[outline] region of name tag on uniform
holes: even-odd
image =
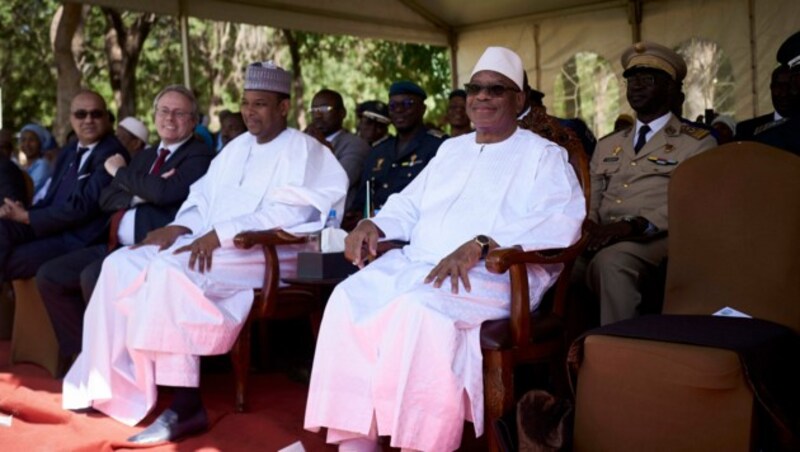
[[[603,159],[603,161],[604,163],[609,162],[614,162],[619,161],[619,157],[607,157]]]

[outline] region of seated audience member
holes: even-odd
[[[478,436],[483,428],[482,358],[480,348],[480,326],[483,321],[509,317],[509,276],[490,274],[482,262],[491,248],[518,245],[528,250],[568,246],[578,238],[585,211],[583,195],[564,149],[516,125],[516,116],[524,102],[522,61],[512,50],[490,46],[476,64],[467,87],[467,112],[477,131],[447,140],[422,173],[400,192],[390,196],[384,208],[372,219],[362,221],[346,239],[346,256],[359,266],[364,264],[363,245],[374,255],[378,239],[411,241],[404,249],[390,251],[338,285],[330,298],[323,319],[313,365],[305,418],[305,429],[328,428],[328,443],[340,443],[340,450],[377,450],[377,435],[390,435],[392,447],[424,451],[451,451],[459,448],[465,419],[473,421]],[[547,288],[556,280],[560,267],[529,266],[532,309],[536,308]]]
[[[371,205],[368,210],[380,209],[391,194],[399,192],[415,178],[435,155],[438,148],[444,139],[443,135],[424,126],[423,119],[426,109],[424,102],[427,96],[422,88],[410,81],[400,81],[392,84],[389,91],[389,115],[398,133],[397,137],[391,137],[376,146],[365,162],[364,169],[356,198],[349,213],[350,218],[361,218],[365,209],[365,203],[369,197]],[[368,197],[367,190],[367,181],[369,181],[370,192]]]
[[[92,407],[130,426],[139,423],[155,405],[158,385],[174,387],[172,403],[149,427],[127,440],[136,443],[171,441],[209,428],[207,417],[199,392],[199,356],[228,353],[248,315],[253,299],[253,288],[263,285],[264,257],[262,250],[239,250],[232,243],[237,233],[249,230],[308,228],[320,228],[330,208],[342,209],[348,178],[330,151],[313,138],[287,126],[291,74],[269,62],[251,64],[247,69],[241,109],[249,133],[238,136],[213,160],[206,175],[191,186],[190,193],[170,225],[150,232],[138,246],[118,250],[107,257],[87,308],[81,353],[63,381],[63,407],[71,410]],[[281,261],[289,264],[298,249],[279,250]]]
[[[717,141],[719,145],[725,144],[733,141],[736,133],[736,121],[731,116],[725,115],[718,115],[711,121],[711,127],[717,131]]]
[[[21,129],[19,139],[21,152],[25,155],[26,159],[25,168],[33,181],[34,187],[34,192],[38,192],[52,175],[52,167],[44,158],[44,149],[50,149],[53,145],[54,141],[50,132],[38,124],[31,123],[26,125]]]
[[[780,64],[789,67],[790,71],[790,117],[757,134],[754,138],[757,141],[800,155],[800,32],[797,32],[784,41],[777,53],[777,59]]]
[[[232,140],[247,131],[241,112],[233,112],[226,110],[220,114],[220,123],[221,123],[219,135],[219,151]]]
[[[787,65],[781,64],[773,70],[771,77],[770,90],[772,103],[774,111],[770,113],[740,122],[736,127],[736,140],[742,141],[751,140],[761,132],[781,123],[785,119],[793,115],[792,109],[791,76],[790,70]]]
[[[370,143],[342,128],[343,121],[347,113],[341,96],[338,92],[328,89],[322,89],[314,95],[310,109],[312,120],[306,131],[332,150],[337,159],[347,174],[349,181],[348,193],[345,205],[346,210],[351,209],[353,201],[357,193],[359,184],[364,168],[364,163],[371,151]]]
[[[472,132],[472,129],[470,120],[466,113],[466,92],[460,88],[451,92],[449,96],[447,116],[447,121],[450,127],[450,136],[455,137],[463,134]]]
[[[136,118],[128,116],[122,120],[117,127],[116,131],[116,135],[119,140],[128,151],[132,159],[149,144],[149,132],[146,126],[141,121]]]
[[[118,153],[127,157],[127,152],[110,132],[105,100],[93,91],[83,90],[74,97],[70,106],[70,122],[77,135],[77,141],[65,146],[60,152],[46,196],[28,211],[22,203],[6,199],[0,210],[0,282],[33,277],[41,264],[53,258],[94,243],[102,237],[106,227],[108,217],[99,208],[99,193],[112,179],[102,166],[107,158]]]
[[[165,226],[173,220],[181,204],[189,194],[189,186],[206,173],[214,153],[203,143],[194,138],[193,130],[197,121],[197,105],[191,91],[180,85],[167,86],[156,97],[154,103],[155,125],[161,142],[135,154],[129,166],[120,154],[107,158],[104,167],[114,179],[100,194],[100,207],[106,212],[112,214],[110,242],[89,246],[56,258],[42,265],[37,273],[37,284],[58,339],[63,366],[70,364],[80,351],[83,315],[105,256],[119,247],[140,243],[151,230]],[[119,123],[124,126],[129,117]]]
[[[388,107],[385,103],[375,100],[361,103],[357,108],[361,113],[358,119],[357,132],[358,136],[370,143],[372,147],[376,147],[390,137],[388,131],[388,127],[391,122],[389,116]]]
[[[635,126],[610,135],[599,141],[590,165],[591,178],[590,235],[587,255],[578,261],[573,272],[575,282],[585,281],[589,288],[599,298],[601,323],[606,324],[634,317],[641,300],[641,284],[656,272],[667,251],[667,238],[658,232],[667,231],[667,190],[671,174],[683,161],[717,144],[708,131],[686,125],[671,111],[687,70],[684,60],[671,49],[654,43],[640,42],[623,52],[621,60],[626,81],[628,102],[637,115]]]
[[[25,180],[22,171],[10,158],[14,148],[14,140],[13,133],[8,129],[0,129],[0,199],[10,199],[28,205],[29,200]]]

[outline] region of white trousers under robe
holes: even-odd
[[[262,286],[264,273],[264,257],[260,248],[245,250],[218,248],[213,253],[212,270],[204,274],[188,269],[189,252],[173,255],[173,250],[192,242],[193,237],[180,238],[170,249],[159,252],[155,246],[119,250],[105,259],[100,277],[85,314],[82,351],[63,381],[63,407],[69,409],[92,407],[128,425],[135,425],[145,417],[155,404],[157,396],[157,385],[195,387],[199,386],[199,355],[213,355],[229,352],[252,305],[254,288]],[[279,250],[282,277],[295,274],[296,250]]]
[[[409,261],[399,249],[383,256],[339,285],[332,294],[325,311],[316,349],[306,410],[305,428],[314,431],[322,427],[329,427],[328,441],[335,443],[356,435],[368,435],[374,414],[379,435],[391,435],[391,447],[431,451],[451,451],[460,446],[464,420],[473,420],[477,436],[483,431],[483,392],[480,326],[483,321],[509,317],[509,276],[491,274],[481,265],[470,270],[471,294],[460,286],[458,295],[451,294],[449,278],[439,289],[422,282],[434,265]],[[530,279],[535,301],[558,275],[542,268],[531,267]]]

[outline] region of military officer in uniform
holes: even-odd
[[[621,60],[627,85],[627,99],[637,116],[635,125],[601,139],[591,159],[591,203],[588,218],[590,238],[587,255],[577,267],[576,277],[584,279],[589,288],[599,298],[601,323],[606,324],[636,316],[641,297],[641,284],[657,270],[667,251],[667,190],[671,174],[683,161],[705,150],[716,146],[716,141],[707,130],[696,128],[684,123],[669,110],[675,98],[679,94],[687,69],[684,60],[671,49],[655,43],[641,42],[624,51]]]
[[[773,123],[774,126],[756,135],[754,140],[786,150],[800,156],[800,109],[800,30],[788,38],[780,47],[777,54],[777,62],[789,67],[790,75],[790,98],[792,116]]]
[[[353,210],[347,214],[349,218],[363,218],[368,200],[370,205],[366,208],[372,211],[380,209],[391,194],[399,192],[415,178],[435,155],[444,138],[441,132],[427,129],[424,125],[423,119],[426,108],[424,102],[427,95],[421,87],[410,81],[400,81],[392,84],[389,91],[389,116],[397,132],[397,136],[389,138],[377,145],[366,161],[358,195],[353,204]],[[369,194],[367,190],[367,182],[369,182]]]

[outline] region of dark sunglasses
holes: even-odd
[[[402,106],[406,110],[418,102],[414,99],[404,99],[400,101],[389,101],[388,106],[389,110],[396,110]]]
[[[472,83],[468,83],[464,85],[464,87],[467,94],[473,96],[478,95],[481,91],[485,90],[492,97],[501,97],[506,91],[519,92],[520,90],[516,88],[509,87],[499,84],[488,85],[484,85]]]
[[[82,120],[89,116],[93,119],[100,119],[107,116],[107,112],[103,110],[96,109],[87,111],[82,109],[81,110],[77,110],[71,113],[77,120]]]

